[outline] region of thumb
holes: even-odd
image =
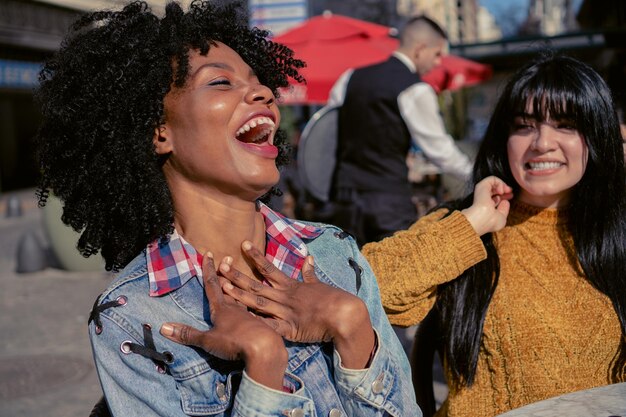
[[[497,204],[496,210],[505,216],[509,216],[508,215],[510,208],[510,201],[508,200],[501,200],[498,205]]]
[[[304,282],[310,283],[312,282],[316,282],[317,278],[315,274],[314,265],[314,258],[311,256],[307,256],[305,260],[305,262],[302,269],[302,274]]]
[[[169,339],[177,343],[199,347],[206,349],[209,335],[210,332],[203,332],[185,324],[175,323],[164,323],[160,329],[160,334]]]

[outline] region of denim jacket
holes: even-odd
[[[145,252],[130,262],[98,299],[91,316],[89,332],[98,374],[108,405],[114,416],[235,416],[256,417],[283,416],[292,417],[387,416],[420,417],[421,413],[416,403],[407,358],[384,313],[374,275],[351,237],[333,226],[322,225],[323,233],[316,238],[305,241],[310,254],[315,257],[315,272],[321,281],[357,295],[366,303],[378,341],[378,347],[368,369],[354,370],[342,368],[340,354],[328,343],[294,343],[285,341],[289,356],[284,385],[292,387],[292,392],[283,392],[266,387],[249,378],[243,369],[243,363],[220,360],[197,348],[177,344],[161,336],[158,331],[164,322],[182,322],[201,330],[210,330],[210,314],[203,288],[195,277],[180,288],[162,297],[150,297]]]

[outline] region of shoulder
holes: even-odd
[[[336,226],[329,224],[316,222],[300,221],[299,222],[306,225],[312,226],[321,230],[321,234],[314,238],[305,241],[309,250],[313,256],[318,255],[326,256],[325,250],[333,251],[331,252],[344,254],[345,253],[352,254],[359,249],[358,248],[354,239],[349,233]]]
[[[307,223],[322,229],[322,233],[315,238],[305,241],[309,253],[314,258],[316,274],[320,280],[328,284],[345,290],[354,294],[358,292],[363,280],[371,279],[362,272],[369,269],[361,255],[358,247],[353,237],[342,229],[332,225],[319,223]]]
[[[145,254],[142,252],[121,271],[115,277],[109,285],[98,297],[90,314],[90,324],[93,320],[100,330],[95,329],[98,336],[104,328],[104,336],[111,331],[110,325],[130,335],[138,340],[142,338],[141,329],[140,311],[149,299],[149,284]],[[106,337],[99,337],[98,340],[102,339],[106,340]]]
[[[164,321],[178,321],[197,326],[206,327],[202,288],[196,279],[191,279],[179,288],[165,295],[159,296],[151,296],[147,265],[145,253],[143,251],[121,271],[98,298],[91,313],[92,318],[97,318],[106,326],[105,321],[109,322],[124,332],[131,335],[139,340],[143,339],[143,332],[142,328],[146,323],[158,329]]]
[[[139,293],[144,293],[147,295],[149,290],[148,273],[145,252],[142,251],[139,255],[134,258],[129,264],[116,275],[114,279],[99,297],[99,304],[118,296],[123,292],[126,294],[130,293],[134,294]]]
[[[411,83],[407,85],[405,90],[403,90],[403,94],[409,93],[411,96],[416,97],[433,102],[433,103],[437,103],[437,95],[435,91],[431,85],[427,83],[420,79],[415,80]]]
[[[396,58],[392,56],[388,59],[384,61],[376,63],[366,66],[355,69],[354,74],[366,74],[386,72],[402,73],[411,74],[415,79],[416,75],[409,70],[409,68]]]

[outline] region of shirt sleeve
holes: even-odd
[[[315,408],[312,400],[301,395],[304,391],[304,386],[301,380],[297,382],[298,389],[293,393],[287,393],[275,390],[258,383],[249,377],[244,370],[241,383],[233,405],[232,416],[243,417],[253,416],[264,417],[297,415],[300,410],[304,416],[315,416]],[[288,378],[296,379],[293,375]]]
[[[472,164],[470,160],[456,145],[453,139],[446,131],[445,126],[440,114],[436,95],[431,86],[422,82],[409,87],[398,96],[398,104],[401,115],[409,130],[413,141],[423,152],[428,159],[445,173],[449,173],[463,180],[468,178],[472,169]]]
[[[343,73],[335,83],[332,88],[329,94],[328,106],[337,107],[343,105],[345,98],[347,86],[353,71],[351,68]]]

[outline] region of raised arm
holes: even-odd
[[[381,241],[367,244],[362,248],[362,252],[370,264],[379,283],[383,305],[392,324],[407,326],[419,323],[431,308],[435,301],[435,292],[437,285],[453,280],[470,267],[486,258],[486,253],[479,235],[500,230],[506,223],[512,189],[496,177],[488,177],[478,183],[475,189],[473,205],[466,209],[450,213],[445,209],[441,209],[420,219],[407,230],[398,232],[392,236]]]

